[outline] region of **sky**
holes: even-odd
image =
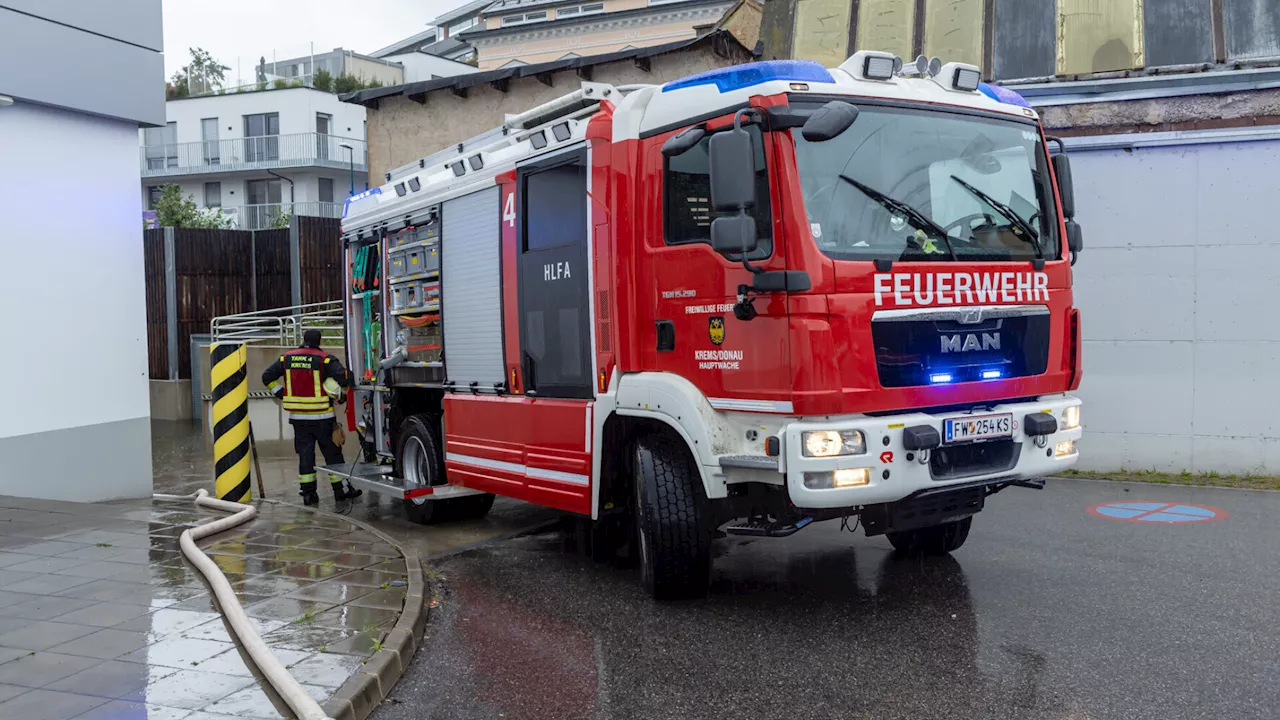
[[[467,0],[272,0],[220,0],[214,4],[193,0],[163,0],[165,74],[167,79],[189,62],[189,47],[202,47],[231,69],[227,74],[227,85],[234,85],[237,71],[245,83],[253,82],[255,67],[262,56],[270,63],[274,55],[280,60],[309,54],[313,42],[315,52],[324,52],[338,47],[366,54],[424,30],[427,22],[439,14],[462,4]]]

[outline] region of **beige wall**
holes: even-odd
[[[376,78],[386,86],[403,84],[404,80],[403,68],[348,55],[346,59],[348,70],[352,75],[367,80]]]
[[[647,0],[604,0],[604,13],[643,8],[648,6]],[[502,17],[517,14],[523,14],[522,10],[513,9],[509,11],[495,13],[485,18],[483,23],[487,29],[494,29],[502,27],[501,21]],[[548,13],[547,20],[554,20],[559,19],[555,8],[550,6],[544,6],[535,8],[529,8],[529,12],[544,11]],[[564,3],[560,7],[575,6],[592,2],[592,0],[574,0]],[[589,15],[586,17],[592,17],[597,15]]]
[[[368,109],[368,138],[370,177],[381,178],[389,170],[414,162],[420,158],[502,124],[505,114],[517,113],[580,88],[580,79],[570,71],[554,73],[554,87],[548,87],[532,77],[512,80],[507,93],[500,92],[486,85],[469,88],[468,98],[457,98],[448,89],[431,92],[423,105],[401,96],[381,98],[377,109]],[[701,43],[692,49],[651,58],[651,72],[645,72],[630,61],[602,64],[593,67],[593,81],[618,85],[638,83],[661,83],[695,73],[749,61],[749,54],[737,47],[738,56],[729,58],[721,57],[710,50],[710,43]]]

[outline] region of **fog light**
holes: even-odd
[[[1057,443],[1055,450],[1055,458],[1062,458],[1067,457],[1076,453],[1075,442],[1074,440],[1068,440]]]
[[[857,469],[846,469],[836,470],[833,474],[834,483],[836,487],[850,487],[861,486],[869,484],[869,479],[870,473],[868,468],[859,468]]]
[[[1078,428],[1080,424],[1080,405],[1075,406],[1071,406],[1065,409],[1063,415],[1063,429],[1068,430]]]
[[[832,472],[804,473],[804,486],[810,490],[855,487],[868,485],[870,480],[870,470],[866,468],[859,468],[855,469],[843,469]]]

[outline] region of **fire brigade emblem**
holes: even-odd
[[[723,316],[713,316],[709,318],[709,337],[713,345],[718,346],[722,345],[725,339],[725,328]]]

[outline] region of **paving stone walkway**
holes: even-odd
[[[203,576],[181,556],[177,538],[185,528],[226,515],[187,502],[136,501],[84,504],[0,497],[0,718],[19,720],[225,720],[230,717],[269,719],[292,716],[285,704],[267,687],[224,623]],[[262,503],[256,520],[199,542],[227,576],[249,616],[276,656],[322,705],[377,649],[399,616],[406,592],[405,561],[396,548],[341,518],[274,503]]]

